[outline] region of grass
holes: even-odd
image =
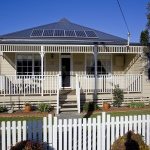
[[[133,115],[131,116],[136,115],[146,115],[150,114],[150,110],[132,110],[134,111],[120,112],[107,112],[105,113],[109,114],[114,117],[117,116],[126,116]],[[99,116],[97,115],[101,115],[101,112],[96,112],[98,113],[95,113],[90,116],[89,117],[93,118]]]
[[[24,121],[22,120],[30,121],[37,120],[41,120],[44,118],[42,117],[0,117],[0,122],[5,121]]]

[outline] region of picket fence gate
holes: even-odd
[[[10,122],[10,121],[0,123],[0,140],[1,150],[9,150],[11,146],[22,140],[33,140],[37,141],[44,142],[45,149],[50,150],[106,150],[110,150],[113,143],[118,137],[123,135],[131,130],[142,135],[145,142],[150,146],[150,115],[126,116],[122,116],[112,117],[104,112],[103,111],[102,115],[95,118],[64,119],[57,119],[57,117],[53,118],[50,114],[48,117],[44,117],[43,120],[29,121],[14,121]]]

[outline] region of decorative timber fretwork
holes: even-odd
[[[93,53],[94,51],[94,45],[16,45],[5,44],[1,45],[0,46],[0,52],[41,52],[41,47],[43,47],[43,51],[46,53]],[[143,51],[144,46],[131,46],[127,47],[126,45],[98,45],[98,53],[142,53]]]

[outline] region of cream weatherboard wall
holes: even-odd
[[[44,64],[45,68],[45,72],[44,70],[45,74],[45,75],[58,74],[59,72],[59,54],[54,54],[46,53],[45,56],[45,66]]]
[[[15,53],[4,53],[2,57],[1,55],[1,74],[4,75],[15,75],[16,73],[15,57]]]

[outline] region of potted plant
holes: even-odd
[[[110,104],[107,102],[103,102],[103,109],[104,111],[108,111],[110,107]]]
[[[32,109],[32,107],[30,103],[25,103],[24,113],[25,112],[30,112]]]

